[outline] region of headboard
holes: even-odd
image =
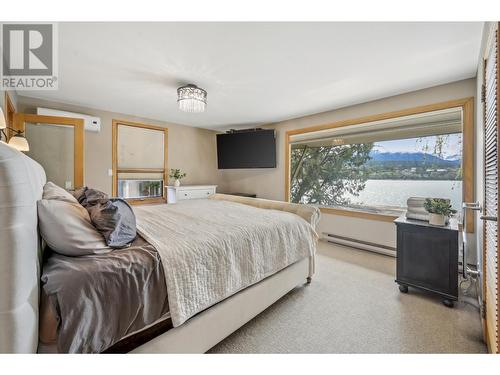
[[[40,242],[38,232],[37,201],[41,199],[46,177],[43,167],[32,159],[0,141],[0,353],[33,353],[37,352],[38,337],[39,284],[40,276]]]

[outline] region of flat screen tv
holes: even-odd
[[[222,134],[217,134],[217,146],[218,168],[223,169],[265,168],[276,168],[276,150],[275,131],[272,129],[252,129],[247,131],[240,131]]]

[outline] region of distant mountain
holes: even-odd
[[[453,155],[446,158],[441,158],[437,156],[431,154],[420,152],[386,152],[372,151],[370,154],[371,159],[368,163],[379,162],[403,162],[422,163],[438,165],[456,166],[460,165],[461,160],[459,155]]]
[[[451,155],[444,158],[446,160],[457,161],[461,161],[461,155],[457,154],[453,155]]]

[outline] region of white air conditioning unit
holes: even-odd
[[[84,121],[84,129],[87,131],[100,132],[101,124],[101,118],[82,114],[63,111],[40,107],[37,107],[37,115],[55,116],[60,117],[67,117],[83,119]]]

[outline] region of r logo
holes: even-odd
[[[2,73],[5,76],[53,76],[54,49],[53,28],[53,24],[3,24],[2,37],[3,52],[5,61]]]

